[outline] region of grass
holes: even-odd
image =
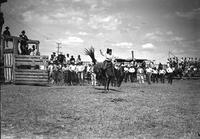
[[[110,92],[106,93],[103,93],[103,87],[98,87],[94,88],[90,86],[60,86],[44,87],[36,86],[14,85],[5,85],[1,86],[1,105],[2,109],[1,114],[1,138],[33,138],[31,137],[39,138],[43,137],[50,138],[186,138],[198,138],[200,133],[200,84],[199,80],[176,80],[173,85],[165,84],[152,84],[152,85],[132,83],[123,83],[120,88],[112,88]]]

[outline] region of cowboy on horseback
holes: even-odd
[[[115,58],[112,54],[112,49],[107,48],[106,54],[102,54],[104,53],[100,50],[100,54],[105,57],[105,59],[103,63],[103,69],[106,70],[110,65],[113,69],[113,65],[112,62]]]

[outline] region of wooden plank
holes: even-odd
[[[29,76],[25,75],[17,75],[16,74],[15,79],[23,78],[26,79],[24,78],[29,79],[47,79],[48,81],[48,76],[35,76],[27,75]]]
[[[11,66],[8,65],[3,67],[6,68],[13,68],[13,66],[9,65]]]
[[[47,83],[49,81],[47,80],[32,80],[20,79],[16,79],[17,82],[33,82],[38,83],[36,82],[41,83],[39,82],[43,83]]]
[[[23,75],[22,76],[24,75],[29,76],[41,76],[48,77],[48,74],[46,73],[39,73],[41,74],[35,73],[30,74],[32,73],[15,73],[16,77],[17,76]]]
[[[16,78],[15,76],[15,81],[30,81],[43,82],[47,82],[49,80],[47,79],[42,79],[28,78]]]
[[[39,62],[43,62],[47,63],[49,61],[42,59],[27,59],[19,58],[14,60],[17,62],[36,62],[34,61]]]
[[[20,58],[19,59],[21,58],[22,59],[41,59],[48,60],[48,56],[37,56],[23,55],[16,55],[16,59]]]
[[[28,65],[33,66],[40,65],[44,65],[43,62],[17,62],[16,61],[15,66]]]
[[[38,76],[36,75],[43,76],[48,76],[48,73],[44,72],[46,73],[42,72],[43,73],[39,72],[34,72],[36,73],[32,72],[15,72],[16,75],[25,75],[29,76],[27,75]]]
[[[48,74],[44,73],[40,74],[36,73],[33,74],[29,73],[15,73],[16,76],[39,76],[48,77]]]
[[[4,49],[4,54],[13,53],[13,49]]]
[[[40,70],[34,69],[36,70],[28,69],[16,69],[15,72],[26,72],[39,73],[48,73],[48,71],[46,70]]]
[[[23,58],[25,59],[21,58],[18,58],[14,60],[17,62],[22,62],[20,61],[24,62],[22,61],[30,62],[37,61],[38,62],[42,62],[46,60],[40,59],[29,59]]]

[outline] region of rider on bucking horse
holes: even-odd
[[[102,54],[104,53],[100,50],[101,55],[105,57],[105,59],[103,63],[103,69],[105,70],[110,66],[113,68],[112,60],[113,62],[115,58],[112,54],[112,49],[107,48],[106,54]]]

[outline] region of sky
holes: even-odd
[[[131,58],[131,51],[134,51],[134,58],[143,58],[152,60],[156,60],[157,63],[162,62],[163,64],[167,60],[169,51],[176,56],[180,57],[200,57],[200,0],[8,0],[8,2],[3,4],[1,8],[4,14],[5,23],[4,27],[9,25],[11,34],[14,36],[18,36],[22,30],[25,30],[29,39],[38,40],[40,41],[40,51],[41,55],[49,55],[53,52],[57,52],[57,42],[61,43],[60,51],[64,54],[68,53],[74,56],[81,55],[83,60],[90,60],[90,57],[84,55],[84,49],[93,46],[95,49],[95,54],[98,61],[104,60],[99,51],[100,49],[105,52],[107,48],[111,48],[113,51],[113,55],[119,58]]]

